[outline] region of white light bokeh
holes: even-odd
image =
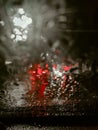
[[[23,8],[19,8],[18,13],[22,15],[26,13],[25,12]]]
[[[13,21],[14,25],[24,29],[28,27],[28,25],[32,23],[32,19],[28,17],[25,15],[24,14],[21,18],[15,17],[14,16]]]
[[[10,37],[11,37],[12,40],[17,43],[17,42],[22,41],[26,41],[28,37],[28,29],[30,24],[32,24],[32,18],[28,17],[26,13],[23,8],[18,8],[15,14],[11,17],[14,28],[13,26],[13,32]]]
[[[57,77],[62,77],[63,75],[62,71],[59,70],[61,70],[61,66],[59,65],[57,65],[57,68],[53,68],[53,74]]]
[[[1,26],[4,26],[5,24],[5,22],[1,20],[0,23]]]

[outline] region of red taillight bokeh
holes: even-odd
[[[67,89],[69,83],[72,82],[73,82],[73,84],[71,87],[69,84],[69,88],[70,92],[73,92],[74,90],[75,83],[71,76],[70,76],[69,72],[72,67],[73,67],[72,65],[68,66],[54,64],[53,63],[52,68],[51,70],[48,64],[43,65],[41,64],[33,64],[35,65],[31,65],[33,66],[29,68],[28,72],[31,84],[31,88],[28,93],[30,94],[28,95],[36,95],[37,99],[45,98],[47,94],[46,94],[48,89],[48,97],[50,96],[51,97],[51,95],[53,92],[55,88],[55,93],[60,90],[61,92],[62,90],[61,94],[57,94],[60,95],[63,93],[65,93],[65,89]],[[49,96],[49,92],[50,94]]]

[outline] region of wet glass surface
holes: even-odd
[[[28,130],[26,129],[31,130],[97,130],[98,128],[96,127],[43,127],[39,128],[39,127],[25,126],[26,125],[22,126],[23,125],[19,126],[20,125],[16,126],[13,126],[6,129],[9,130]]]
[[[13,113],[17,111],[25,111],[25,115],[27,111],[31,111],[32,116],[39,115],[43,115],[47,116],[50,115],[54,116],[63,115],[83,115],[88,114],[92,115],[98,113],[97,109],[98,105],[97,101],[98,99],[98,90],[97,86],[98,74],[98,58],[95,56],[98,54],[97,49],[97,34],[98,28],[95,20],[97,9],[97,5],[98,3],[94,1],[94,3],[92,6],[92,2],[79,2],[82,4],[62,0],[58,1],[52,0],[54,1],[42,0],[38,1],[26,0],[20,2],[17,0],[4,0],[6,1],[1,0],[0,3],[0,111],[1,118],[5,112],[9,113]]]

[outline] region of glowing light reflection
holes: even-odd
[[[3,26],[5,25],[4,21],[0,21],[0,25]]]
[[[47,100],[47,97],[53,105],[54,104],[58,104],[60,105],[65,103],[74,92],[76,92],[77,88],[78,82],[74,80],[74,79],[70,73],[70,69],[74,67],[72,65],[68,66],[57,64],[52,64],[52,71],[50,71],[50,66],[48,64],[44,65],[44,67],[39,64],[34,64],[29,68],[28,73],[30,77],[29,76],[31,83],[31,87],[28,92],[27,95],[29,95],[30,98],[31,96],[30,102],[31,100],[31,104],[35,102],[35,97],[40,102],[43,98]],[[68,73],[70,74],[66,74],[66,72]]]
[[[12,18],[12,20],[14,28],[13,27],[13,32],[10,37],[11,37],[11,40],[12,38],[14,42],[25,41],[27,40],[28,36],[28,28],[31,23],[32,23],[32,19],[29,17],[28,17],[23,8],[19,8]]]
[[[14,25],[24,29],[28,27],[28,25],[32,23],[32,19],[24,15],[20,18],[14,17],[13,21]]]
[[[25,12],[23,8],[19,8],[18,13],[22,15],[26,13]]]

